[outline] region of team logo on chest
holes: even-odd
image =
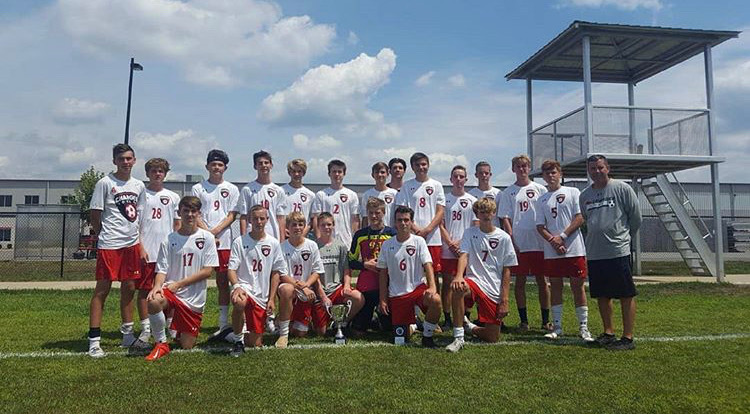
[[[135,222],[137,218],[137,205],[138,195],[134,193],[130,192],[123,192],[115,195],[114,200],[115,204],[122,215],[130,222]]]
[[[203,238],[197,238],[195,241],[196,246],[197,248],[202,250],[204,247],[205,243],[205,239]]]
[[[275,195],[275,193],[273,189],[267,189],[267,193],[269,197],[273,198]]]
[[[302,202],[306,202],[307,200],[307,196],[304,194],[300,194],[300,199]]]
[[[346,203],[348,199],[348,196],[345,194],[340,194],[340,198],[341,202]]]
[[[309,250],[305,250],[301,252],[301,256],[304,261],[308,261],[311,255],[311,253]]]
[[[270,255],[271,251],[271,247],[267,245],[263,245],[262,247],[261,245],[261,253],[266,257]]]
[[[427,186],[425,190],[426,193],[431,196],[434,192],[434,188],[430,186]]]
[[[528,198],[534,198],[536,194],[534,190],[529,189],[525,191]]]
[[[162,205],[168,205],[170,201],[170,198],[166,196],[160,196],[160,201]]]
[[[459,203],[462,208],[466,208],[467,207],[469,202],[465,199],[461,199],[459,202]]]
[[[497,248],[499,244],[499,240],[495,238],[491,238],[490,240],[489,238],[489,246],[493,249]]]
[[[558,194],[556,197],[556,201],[559,203],[563,203],[565,199],[565,194]]]
[[[413,256],[415,254],[416,250],[415,246],[407,246],[405,249],[407,253],[409,256]]]
[[[385,195],[384,198],[385,203],[387,204],[391,204],[393,201],[393,197],[390,195]]]
[[[223,189],[220,191],[220,195],[224,198],[227,198],[229,195],[229,191],[227,189]]]

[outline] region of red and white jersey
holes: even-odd
[[[288,212],[302,212],[308,224],[310,220],[311,208],[316,194],[304,186],[296,188],[288,184],[286,184],[281,187],[285,193],[288,207]]]
[[[324,274],[325,270],[320,254],[317,243],[309,239],[305,238],[299,246],[293,246],[288,239],[283,242],[281,246],[285,261],[291,277],[299,281],[306,282],[311,273],[316,273],[320,275]]]
[[[537,224],[546,226],[547,230],[554,236],[560,235],[570,224],[576,215],[581,213],[579,201],[580,191],[576,188],[563,186],[555,191],[546,193],[541,196],[537,202]],[[584,256],[586,255],[584,240],[579,228],[565,239],[566,253],[561,255],[557,253],[553,247],[547,242],[543,242],[545,259],[555,259],[559,258]]]
[[[188,236],[182,235],[177,232],[170,233],[160,246],[155,271],[166,275],[165,284],[179,281],[191,276],[206,267],[217,267],[219,263],[214,236],[208,230],[200,229]],[[206,300],[207,278],[182,288],[173,293],[195,312],[202,313]]]
[[[310,214],[316,215],[322,212],[327,212],[333,215],[334,219],[334,238],[340,241],[347,246],[351,245],[353,234],[351,223],[352,217],[359,214],[359,202],[357,194],[348,188],[343,187],[337,191],[330,187],[317,192]]]
[[[260,306],[265,308],[268,302],[272,271],[277,271],[284,275],[289,274],[278,240],[267,235],[260,240],[254,240],[249,233],[233,240],[228,268],[236,271],[241,288]]]
[[[381,251],[377,261],[377,268],[382,269],[387,269],[389,277],[388,288],[389,297],[395,297],[410,293],[419,285],[426,282],[423,265],[432,261],[425,239],[412,234],[404,243],[398,241],[396,236],[384,241],[381,247]]]
[[[377,198],[383,200],[385,203],[385,213],[383,221],[386,226],[394,227],[395,218],[394,213],[396,205],[396,196],[399,192],[397,190],[390,188],[386,188],[386,190],[380,191],[374,188],[372,188],[365,191],[360,200],[360,217],[367,217],[367,203],[370,198]]]
[[[479,227],[475,226],[467,229],[461,241],[460,252],[468,254],[468,262],[465,277],[474,280],[481,290],[495,302],[499,302],[502,292],[502,276],[503,268],[517,265],[517,259],[510,236],[498,227],[491,233],[484,233]]]
[[[261,184],[256,181],[252,181],[243,187],[240,193],[238,212],[245,216],[254,205],[262,205],[268,212],[268,219],[265,228],[265,233],[272,236],[277,239],[280,239],[280,230],[277,216],[285,216],[289,213],[286,198],[286,194],[281,187],[273,183],[265,184]],[[248,233],[252,228],[249,216],[247,217],[248,227]]]
[[[536,202],[542,194],[547,192],[545,187],[532,181],[528,185],[521,187],[515,184],[508,187],[501,193],[498,205],[498,211],[497,216],[500,218],[509,218],[511,222],[512,226],[513,239],[520,252],[535,251],[543,251],[543,240],[536,230]]]
[[[470,190],[469,193],[475,197],[478,200],[482,198],[489,198],[494,201],[499,210],[498,202],[500,197],[499,196],[501,192],[498,188],[491,186],[488,190],[484,191],[476,187]],[[500,226],[500,218],[496,216],[492,223],[496,226]]]
[[[148,263],[156,262],[160,246],[169,234],[174,231],[174,221],[179,219],[178,211],[178,207],[180,199],[176,193],[167,189],[163,189],[157,192],[152,191],[146,188],[145,193],[145,201],[139,207],[139,226],[141,246],[148,255]]]
[[[224,181],[217,185],[210,183],[207,179],[192,186],[192,194],[200,199],[202,205],[201,212],[202,220],[210,230],[224,220],[230,212],[238,212],[239,190],[235,185],[227,181]],[[219,241],[218,250],[230,250],[232,238],[231,226],[228,226],[218,234],[216,238]]]
[[[426,227],[433,219],[436,213],[438,205],[445,206],[445,194],[441,183],[433,179],[429,179],[424,182],[417,181],[415,178],[405,182],[397,196],[396,204],[410,207],[414,212],[414,222],[419,227]],[[425,238],[428,246],[440,246],[442,243],[439,228],[436,226],[430,234]]]
[[[452,240],[461,240],[466,229],[472,226],[472,222],[478,220],[472,209],[473,205],[476,201],[475,197],[467,193],[461,196],[456,196],[449,192],[446,196],[446,204],[443,223]],[[442,248],[442,258],[456,259],[457,257],[444,242]]]
[[[90,203],[90,210],[102,210],[101,221],[101,230],[98,236],[97,249],[118,249],[135,245],[139,242],[138,210],[144,199],[145,186],[143,182],[132,177],[127,181],[122,181],[116,178],[111,172],[96,183]]]

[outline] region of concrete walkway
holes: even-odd
[[[0,290],[46,289],[47,290],[66,290],[85,289],[89,290],[93,289],[95,285],[95,281],[45,281],[43,282],[0,282]],[[635,280],[637,284],[660,283],[685,282],[699,282],[714,283],[716,279],[709,277],[681,276],[636,276]],[[740,285],[750,285],[750,274],[734,274],[725,276],[728,283]],[[112,288],[119,288],[119,282],[113,282]],[[210,289],[215,287],[209,285]],[[529,283],[533,283],[532,279]]]

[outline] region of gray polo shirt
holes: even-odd
[[[611,179],[603,189],[595,189],[590,185],[580,195],[580,207],[587,226],[585,241],[587,256],[588,260],[610,259],[629,255],[631,236],[641,225],[642,219],[637,197],[633,189],[627,184],[619,180]]]

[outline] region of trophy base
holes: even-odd
[[[396,336],[398,337],[394,337],[394,344],[397,345],[405,345],[405,337],[401,336]]]
[[[336,338],[335,340],[335,344],[338,345],[345,345],[346,343],[346,339],[344,338]]]

